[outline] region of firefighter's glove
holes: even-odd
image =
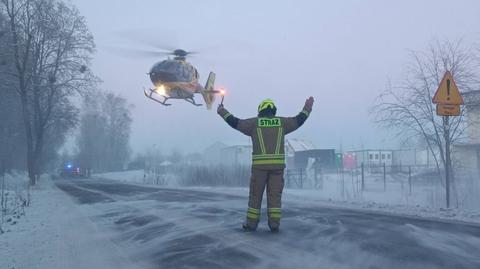
[[[309,112],[313,111],[312,110],[312,108],[314,103],[314,99],[312,96],[310,97],[305,101],[305,105],[304,108]]]
[[[222,116],[226,113],[226,109],[224,108],[223,104],[220,104],[217,109],[217,113],[221,116]]]

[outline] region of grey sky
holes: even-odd
[[[384,132],[375,127],[367,111],[389,77],[395,81],[401,77],[409,49],[424,49],[433,38],[463,38],[470,42],[480,42],[480,1],[377,1],[227,1],[89,0],[72,0],[86,18],[95,37],[98,48],[92,70],[104,81],[103,88],[121,93],[135,105],[132,144],[133,149],[138,152],[154,145],[166,150],[179,147],[183,152],[199,151],[215,141],[224,141],[232,143],[246,143],[248,139],[227,126],[216,113],[176,100],[171,107],[163,107],[143,97],[142,88],[152,86],[146,74],[151,66],[162,58],[124,58],[108,51],[110,47],[135,48],[148,48],[148,41],[205,52],[197,57],[190,59],[200,72],[202,85],[211,69],[217,73],[217,84],[225,86],[228,91],[225,101],[226,108],[239,117],[250,117],[255,115],[258,104],[264,97],[276,100],[280,115],[286,116],[298,114],[307,96],[314,95],[316,102],[311,118],[302,128],[290,136],[310,140],[320,147],[338,148],[341,142],[344,149],[360,148],[362,144],[366,147],[389,147],[398,145]],[[138,33],[122,37],[123,32]],[[130,39],[138,34],[137,41]]]

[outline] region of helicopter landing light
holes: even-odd
[[[161,85],[157,87],[155,91],[156,91],[156,93],[163,96],[167,96],[167,93],[164,85]]]

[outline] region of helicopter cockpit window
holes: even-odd
[[[191,66],[175,61],[166,60],[158,64],[153,70],[152,75],[154,75],[156,80],[160,80],[164,82],[188,82],[192,81],[193,72],[194,68],[191,68]]]

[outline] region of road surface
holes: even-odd
[[[316,205],[286,199],[280,234],[270,234],[265,219],[265,210],[262,208],[262,221],[256,233],[245,233],[239,227],[245,216],[247,198],[243,194],[236,195],[187,189],[160,188],[146,185],[135,185],[100,179],[56,181],[57,187],[69,195],[88,212],[91,220],[133,261],[146,268],[368,268],[372,269],[381,268],[457,268],[480,268],[480,226],[470,224],[445,222]]]

